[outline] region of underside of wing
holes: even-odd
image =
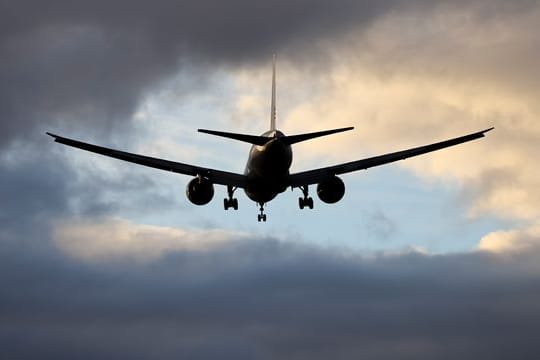
[[[118,159],[133,163],[158,169],[192,176],[201,176],[207,178],[213,183],[223,185],[228,185],[240,188],[244,188],[246,183],[246,176],[244,175],[197,166],[156,158],[117,150],[99,146],[67,138],[47,132],[56,142],[91,152]]]
[[[418,147],[377,156],[341,164],[297,173],[290,175],[290,181],[289,186],[296,187],[320,183],[331,178],[336,175],[352,172],[386,164],[449,147],[484,137],[485,133],[493,129],[493,127],[478,132],[440,142]]]

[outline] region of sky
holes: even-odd
[[[0,357],[5,358],[74,358],[305,359],[350,358],[403,359],[507,358],[537,359],[540,352],[536,339],[540,323],[540,173],[537,160],[540,149],[540,2],[534,1],[467,0],[313,1],[182,0],[0,1]],[[495,126],[486,138],[417,158],[342,176],[347,188],[344,199],[335,205],[322,204],[311,187],[315,210],[298,210],[299,190],[285,192],[267,205],[268,222],[257,223],[257,206],[238,190],[239,211],[222,211],[226,188],[217,185],[214,200],[203,208],[190,204],[184,193],[189,177],[137,166],[53,143],[46,131],[114,148],[227,171],[243,172],[250,145],[195,132],[197,128],[260,134],[270,125],[271,58],[277,55],[277,125],[286,135],[354,125],[355,130],[295,145],[292,172],[331,165],[447,139]]]

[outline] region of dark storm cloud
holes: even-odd
[[[120,212],[126,214],[132,211],[140,215],[147,211],[167,211],[172,207],[178,207],[178,194],[170,193],[171,189],[161,187],[156,182],[156,176],[152,176],[152,172],[125,164],[128,166],[121,166],[121,176],[112,176],[106,172],[90,169],[81,176],[69,179],[70,183],[68,197],[77,200],[77,204],[70,207],[71,211],[82,217],[97,217],[110,215]]]
[[[54,152],[43,152],[41,144],[21,143],[11,147],[0,159],[0,247],[13,250],[15,255],[23,255],[26,251],[38,256],[48,257],[55,254],[57,250],[51,249],[49,234],[55,222],[66,217],[80,216],[84,217],[91,216],[97,218],[113,214],[116,210],[127,214],[134,212],[139,216],[146,211],[164,210],[171,206],[178,206],[175,198],[167,190],[155,185],[156,178],[140,169],[127,166],[120,178],[107,173],[93,172],[78,174],[69,166],[65,158]],[[0,263],[5,255],[0,253]]]
[[[231,244],[208,253],[175,252],[159,262],[143,266],[126,264],[83,266],[57,259],[30,266],[20,257],[2,262],[2,284],[0,336],[2,356],[11,358],[32,357],[45,354],[57,358],[94,358],[99,357],[208,359],[212,358],[303,359],[353,358],[402,359],[507,358],[536,359],[540,353],[536,345],[536,330],[540,324],[540,289],[534,257],[497,258],[484,254],[445,256],[425,256],[413,254],[364,260],[314,248],[267,240]]]
[[[65,179],[72,176],[72,172],[52,155],[45,153],[41,153],[34,147],[17,148],[7,159],[0,160],[0,248],[11,248],[38,253],[49,245],[48,233],[51,219],[65,215],[68,208],[68,189]],[[0,254],[0,261],[3,261],[3,254]]]
[[[0,2],[0,110],[2,128],[0,135],[0,147],[16,137],[28,138],[36,126],[42,131],[60,123],[63,130],[74,129],[106,133],[115,128],[115,121],[127,120],[145,91],[177,71],[185,62],[196,63],[203,75],[219,64],[250,63],[269,58],[270,53],[289,47],[292,56],[317,47],[320,39],[332,39],[349,29],[362,29],[379,16],[397,8],[424,9],[447,1],[362,1],[284,0],[268,2],[241,0],[226,1],[214,0],[180,1],[165,0],[151,1],[105,1],[59,0],[46,2],[34,0],[10,1],[5,0]],[[524,1],[509,5],[505,2],[478,1],[470,8],[480,8],[487,18],[504,12],[517,11],[535,2]]]
[[[39,151],[40,146],[50,145],[50,140],[45,141],[44,131],[61,131],[66,134],[85,133],[89,139],[92,133],[102,136],[112,132],[127,135],[129,127],[125,125],[144,93],[160,81],[177,72],[185,62],[191,63],[194,70],[203,74],[219,64],[255,61],[301,38],[304,44],[314,43],[320,36],[333,34],[349,26],[357,26],[387,7],[378,3],[346,1],[332,2],[298,0],[263,3],[241,0],[225,2],[216,0],[194,1],[6,1],[0,0],[0,148],[6,151],[18,141]],[[42,152],[40,160],[22,161],[13,169],[7,169],[14,164],[5,163],[6,170],[2,174],[4,210],[2,222],[14,228],[43,211],[43,203],[52,204],[48,214],[53,217],[56,202],[67,203],[67,186],[76,180],[68,170],[61,174],[55,171],[60,159]],[[85,212],[107,212],[111,205],[90,199]],[[23,194],[20,184],[34,181],[32,189],[43,189],[39,194],[30,189]],[[194,82],[191,78],[185,86],[192,88]],[[27,212],[27,217],[21,217],[20,209]],[[193,76],[204,81],[204,75]]]
[[[239,61],[252,61],[290,43],[302,33],[312,42],[322,35],[335,32],[354,23],[356,25],[377,12],[382,6],[364,2],[341,1],[337,2],[307,1],[303,0],[263,3],[242,0],[232,1],[162,1],[0,1],[0,58],[0,108],[2,127],[0,146],[4,145],[14,137],[30,138],[28,132],[37,126],[42,130],[60,122],[65,130],[70,125],[76,129],[85,128],[92,131],[110,131],[115,120],[127,120],[145,90],[177,71],[183,61],[196,59],[199,65]]]
[[[59,156],[39,151],[39,142],[33,155],[15,151],[21,159],[0,162],[0,357],[7,358],[204,358],[373,358],[382,359],[485,358],[538,358],[535,332],[540,326],[538,267],[534,266],[538,252],[506,259],[479,254],[431,257],[412,254],[366,261],[317,249],[271,241],[235,244],[207,253],[178,252],[154,264],[81,265],[38,245],[51,246],[49,224],[69,211],[73,193],[79,191],[76,175],[62,165]],[[181,68],[183,62],[197,62],[202,72],[216,65],[266,61],[271,52],[299,45],[298,51],[353,27],[363,26],[395,6],[402,6],[402,1],[311,1],[303,0],[267,2],[241,1],[0,1],[0,149],[13,149],[14,139],[22,141],[43,136],[41,132],[55,126],[67,130],[106,132],[127,121],[144,92]],[[85,184],[82,215],[110,213],[115,205],[96,195],[98,187],[152,187],[148,180],[139,177],[131,186],[108,179],[92,179],[96,188]],[[476,2],[493,10],[485,16],[499,16],[499,1]],[[522,2],[503,12],[521,10]],[[414,2],[418,6],[433,2]]]

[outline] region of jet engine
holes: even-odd
[[[196,205],[204,205],[210,202],[214,195],[214,188],[212,183],[207,179],[202,177],[198,177],[191,180],[188,184],[186,188],[186,195],[191,202]]]
[[[320,199],[321,200],[326,203],[332,204],[337,202],[343,198],[345,191],[345,186],[342,180],[338,176],[333,176],[333,177],[317,185],[317,194]]]

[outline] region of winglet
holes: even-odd
[[[46,134],[54,138],[55,141],[57,141],[57,140],[60,136],[57,135],[49,132],[46,132]]]

